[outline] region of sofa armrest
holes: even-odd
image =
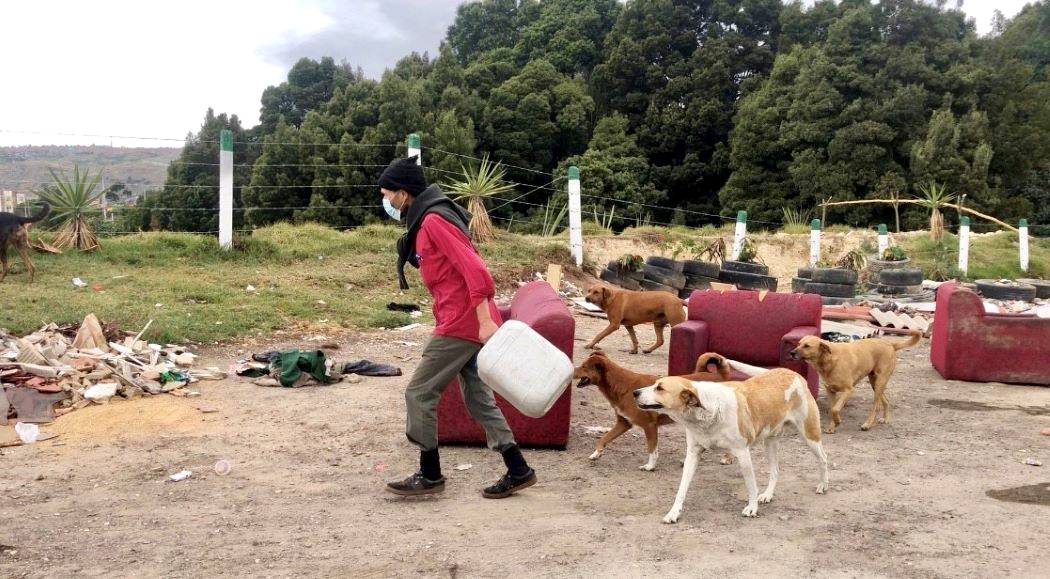
[[[708,351],[709,337],[709,330],[707,322],[698,320],[688,320],[672,327],[669,350],[668,369],[668,375],[682,375],[694,373],[697,358],[703,353]]]
[[[501,318],[501,322],[505,322],[511,319],[511,305],[501,305],[497,304],[497,309],[499,314]]]
[[[803,336],[820,336],[820,328],[813,326],[798,326],[791,330],[781,338],[780,349],[780,366],[789,368],[800,363],[790,357],[791,350],[795,349]]]

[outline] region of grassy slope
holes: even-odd
[[[910,236],[903,243],[910,258],[932,279],[940,279],[950,277],[965,277],[969,279],[990,279],[1027,277],[1032,278],[1050,278],[1050,239],[1030,237],[1029,250],[1029,270],[1025,275],[1020,271],[1018,236],[1011,232],[1001,232],[991,235],[971,235],[968,271],[966,276],[958,276],[958,237],[947,232],[940,243],[934,242],[924,235]]]
[[[92,254],[34,255],[38,276],[31,286],[23,274],[11,275],[0,287],[0,326],[17,333],[31,332],[47,322],[77,322],[92,311],[104,320],[117,320],[125,329],[136,330],[150,319],[155,320],[147,336],[154,341],[188,342],[216,341],[278,329],[324,327],[390,327],[411,323],[407,314],[386,311],[388,301],[412,301],[426,297],[416,273],[409,273],[410,291],[399,297],[395,271],[396,256],[393,248],[400,231],[391,226],[374,226],[343,232],[315,225],[276,225],[237,240],[237,250],[221,252],[214,237],[174,233],[151,233],[103,239],[103,250]],[[509,234],[482,250],[499,282],[544,268],[549,261],[567,262],[567,250],[549,243]],[[78,290],[70,281],[77,276],[90,285]],[[258,289],[253,294],[244,290],[249,283]]]

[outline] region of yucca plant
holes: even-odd
[[[513,186],[502,181],[506,173],[499,163],[490,163],[487,154],[476,167],[461,166],[463,176],[462,180],[449,184],[445,187],[454,194],[454,199],[461,202],[466,202],[467,209],[471,214],[469,228],[475,243],[485,243],[491,241],[495,238],[495,231],[487,211],[486,200],[491,197],[512,190]]]
[[[934,240],[939,240],[943,237],[944,231],[944,220],[940,209],[947,204],[953,202],[956,196],[947,192],[945,187],[934,182],[929,182],[931,183],[917,186],[923,196],[917,196],[920,205],[930,210],[930,237]]]
[[[568,206],[555,204],[554,200],[550,200],[544,207],[544,217],[542,227],[542,235],[546,237],[551,237],[557,234],[563,226],[562,224],[568,210]]]
[[[787,233],[797,234],[804,233],[808,233],[810,228],[810,211],[797,210],[789,207],[782,207],[783,221],[783,231]]]
[[[74,165],[72,177],[68,177],[65,172],[60,173],[48,168],[54,183],[37,192],[39,199],[52,207],[52,221],[60,224],[52,243],[57,249],[72,248],[83,251],[99,249],[99,242],[89,222],[89,215],[98,211],[96,204],[103,194],[103,190],[95,191],[101,176],[101,171],[92,178],[89,171],[81,172],[78,165]]]

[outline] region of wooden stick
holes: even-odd
[[[942,203],[941,205],[954,208],[977,216],[1002,226],[1014,232],[1018,232],[1017,228],[1009,224],[988,215],[966,207],[960,207],[959,205],[951,203]],[[845,201],[825,203],[825,205],[844,205],[859,204],[882,203],[900,203],[923,204],[921,200],[906,199],[890,200],[875,199],[873,200],[863,200]]]

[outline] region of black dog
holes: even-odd
[[[8,256],[8,247],[12,245],[21,257],[29,274],[30,283],[34,280],[35,269],[29,253],[28,225],[46,218],[50,211],[50,206],[45,204],[38,213],[30,217],[23,217],[10,213],[0,213],[0,264],[2,264],[2,272],[0,272],[0,283],[4,280],[9,271]]]

